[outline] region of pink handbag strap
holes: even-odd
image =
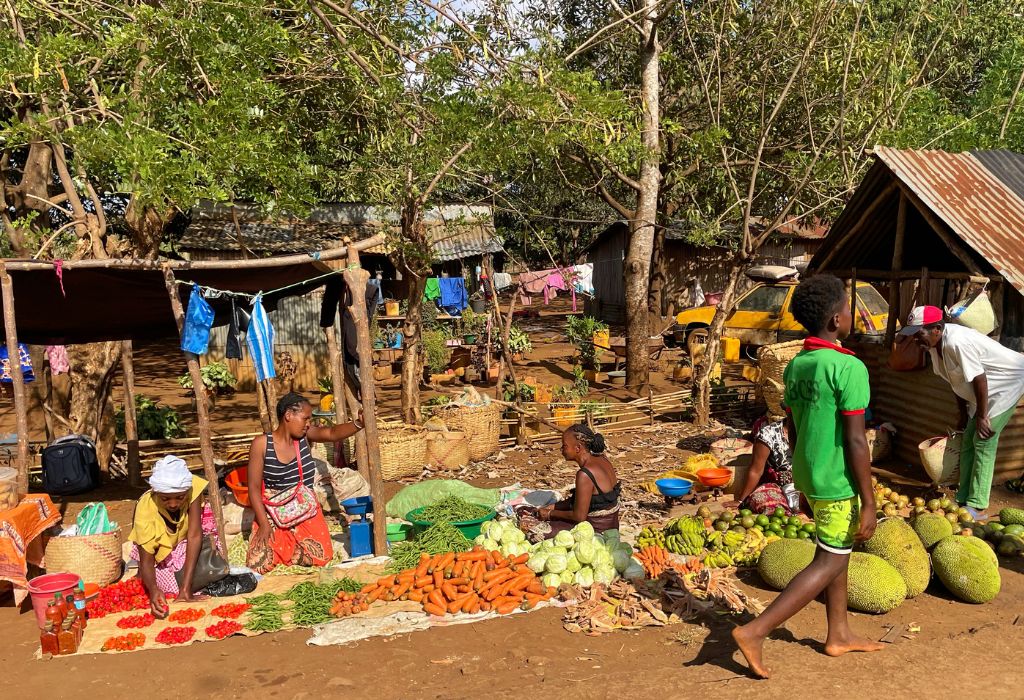
[[[297,463],[299,474],[298,483],[296,486],[304,485],[303,470],[301,459],[300,445],[298,440],[294,441],[295,456]],[[265,478],[261,484],[262,490],[263,501],[266,506],[266,491]],[[268,439],[273,439],[272,434],[268,435]]]

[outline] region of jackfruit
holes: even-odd
[[[763,581],[771,587],[780,590],[784,589],[796,575],[810,564],[814,557],[816,546],[808,540],[794,539],[779,539],[766,545],[762,551],[758,563],[758,572]]]
[[[925,590],[931,578],[931,568],[928,554],[921,541],[913,529],[902,518],[890,518],[880,521],[873,536],[864,544],[864,551],[880,557],[895,568],[903,579],[907,589],[906,598],[914,598]]]
[[[999,521],[1004,526],[1017,524],[1020,525],[1024,525],[1024,510],[1015,508],[1003,508],[999,514]]]
[[[955,597],[966,602],[983,603],[990,601],[998,595],[1001,587],[1001,579],[996,555],[984,541],[974,537],[950,536],[940,541],[932,550],[932,560],[936,575],[944,585]]]
[[[879,556],[862,552],[854,552],[850,557],[848,576],[848,608],[871,613],[886,613],[898,607],[907,596],[907,587],[898,570]]]
[[[941,540],[952,535],[952,525],[944,516],[928,513],[917,516],[914,520],[912,526],[926,549],[930,549]]]

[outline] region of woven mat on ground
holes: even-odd
[[[174,647],[200,642],[217,641],[206,635],[205,628],[222,620],[210,614],[212,610],[220,605],[243,603],[248,598],[268,593],[282,594],[298,583],[322,580],[326,577],[340,578],[348,577],[361,581],[370,582],[385,574],[384,569],[388,560],[384,557],[351,561],[330,569],[324,569],[312,575],[288,575],[263,577],[255,591],[245,595],[210,598],[204,601],[184,603],[171,603],[171,612],[186,608],[203,609],[207,615],[187,625],[197,628],[195,634],[187,644],[169,646]],[[157,648],[169,648],[156,642],[157,633],[168,627],[181,626],[168,620],[158,620],[148,627],[140,629],[120,629],[116,624],[119,619],[148,612],[147,609],[115,614],[89,621],[77,654],[105,653],[110,654],[130,652],[101,652],[101,648],[106,639],[139,631],[147,637],[144,645],[134,651]],[[381,617],[402,610],[420,610],[419,604],[396,602],[383,606],[374,606],[365,612],[353,615],[352,619]],[[243,628],[239,635],[254,636],[262,633]],[[237,620],[244,625],[246,621],[246,614]],[[286,625],[283,629],[294,629],[294,626]],[[40,659],[41,655],[37,650],[36,656]]]

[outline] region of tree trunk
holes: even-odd
[[[654,240],[660,182],[660,138],[659,131],[660,109],[660,47],[656,21],[658,0],[644,0],[645,14],[641,21],[644,39],[641,49],[641,94],[643,101],[642,130],[642,142],[645,152],[640,165],[639,189],[636,211],[629,225],[630,235],[629,250],[625,266],[625,299],[627,322],[627,342],[626,385],[637,392],[647,385],[649,368],[648,341],[650,330],[648,311],[648,291]]]
[[[739,281],[747,264],[746,258],[735,258],[731,266],[722,298],[711,323],[705,352],[700,363],[694,368],[693,389],[693,399],[695,411],[694,424],[699,427],[707,427],[710,422],[710,383],[709,374],[717,362],[724,324],[733,306]]]
[[[71,387],[68,419],[77,431],[95,440],[98,460],[102,470],[106,471],[115,443],[113,409],[111,394],[113,379],[121,360],[121,341],[106,342],[67,346],[71,368]]]
[[[408,308],[403,327],[403,346],[404,350],[402,367],[401,408],[403,420],[411,424],[418,424],[421,416],[420,409],[420,385],[423,378],[422,323],[422,314],[421,305],[428,273],[409,274]]]
[[[648,310],[652,324],[659,323],[664,316],[664,288],[667,279],[665,265],[665,228],[658,228],[655,233],[653,246],[651,270],[648,298]]]

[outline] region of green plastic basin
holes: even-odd
[[[497,514],[494,510],[481,518],[469,521],[450,523],[460,530],[467,539],[472,540],[480,535],[482,524],[490,520],[494,519]],[[412,523],[417,534],[435,523],[423,520],[421,513],[427,507],[424,506],[409,512],[404,518]]]

